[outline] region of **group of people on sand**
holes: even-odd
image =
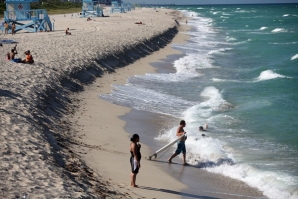
[[[130,174],[131,180],[131,186],[134,187],[138,187],[136,184],[136,176],[138,173],[141,166],[140,162],[141,160],[141,155],[140,151],[141,147],[140,143],[140,138],[138,134],[135,134],[131,137],[130,142],[131,140],[130,148],[131,158],[130,156],[131,172],[131,176]],[[177,148],[172,156],[168,159],[168,163],[172,163],[172,159],[178,155],[182,152],[183,156],[183,165],[189,165],[186,161],[186,151],[185,142],[187,138],[186,136],[186,132],[184,130],[185,125],[186,127],[186,122],[183,120],[180,121],[180,125],[178,128],[176,132],[176,136],[181,138],[177,143]],[[207,124],[205,124],[205,130],[203,126],[200,126],[199,129],[200,132],[205,131],[209,128]],[[207,135],[203,134],[201,135],[204,137]],[[185,135],[182,137],[180,136]]]
[[[8,34],[10,27],[9,23],[8,23],[5,21],[3,25],[4,27],[4,35]],[[11,28],[11,34],[14,35],[15,34],[16,24],[13,22],[12,21]]]
[[[24,63],[33,64],[34,62],[33,57],[30,52],[30,50],[28,50],[24,52],[25,56],[25,59],[22,60],[21,58],[15,58],[15,55],[18,54],[17,49],[16,50],[17,45],[15,45],[11,50],[11,52],[8,52],[6,56],[7,58],[7,60],[18,63]]]

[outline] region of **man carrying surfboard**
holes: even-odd
[[[183,154],[183,164],[186,165],[187,165],[186,160],[186,149],[185,144],[186,136],[183,136],[177,143],[177,148],[175,152],[168,160],[169,163],[172,163],[172,159],[178,155],[182,152]],[[184,132],[184,127],[186,126],[186,122],[183,120],[181,120],[180,123],[180,125],[177,130],[176,135],[177,136],[179,137],[186,134],[185,130]]]

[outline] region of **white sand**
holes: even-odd
[[[17,198],[25,195],[31,198],[75,198],[106,194],[113,198],[116,192],[109,191],[107,183],[103,178],[100,183],[96,174],[74,155],[69,147],[71,142],[79,143],[76,139],[71,139],[75,133],[70,130],[67,115],[72,113],[76,109],[75,102],[70,100],[69,95],[73,92],[82,90],[84,85],[92,82],[95,78],[112,71],[116,68],[124,66],[153,51],[156,45],[163,46],[175,33],[177,15],[170,15],[170,11],[161,10],[157,12],[152,9],[143,9],[124,14],[114,14],[104,18],[93,18],[97,21],[88,21],[84,18],[72,18],[68,15],[52,16],[55,20],[55,32],[43,33],[18,33],[14,35],[1,35],[1,39],[13,39],[19,42],[18,47],[19,57],[24,58],[23,52],[29,49],[35,61],[35,65],[19,64],[10,62],[5,60],[5,54],[15,45],[7,44],[0,48],[2,52],[2,59],[0,59],[0,116],[1,120],[0,139],[0,173],[0,198]],[[69,26],[72,36],[64,36],[64,30]],[[147,25],[135,25],[136,21],[141,21]],[[127,49],[131,49],[129,57],[125,56]],[[68,169],[76,172],[71,173],[65,168],[65,164]],[[160,37],[160,43],[154,43]],[[126,193],[118,193],[119,196]]]

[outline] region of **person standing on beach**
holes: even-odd
[[[186,136],[183,136],[177,143],[177,148],[175,152],[168,160],[169,163],[172,163],[172,159],[178,155],[182,152],[183,154],[183,164],[186,165],[187,165],[186,160],[186,149],[185,144]],[[176,135],[178,137],[179,137],[186,134],[185,130],[184,132],[184,127],[186,126],[186,122],[183,120],[181,120],[180,123],[180,125],[177,130]]]
[[[16,26],[14,22],[13,22],[11,27],[12,29],[12,35],[16,34],[15,33]]]
[[[9,26],[10,25],[6,22],[5,21],[4,26],[5,30],[4,35],[7,34],[8,34]]]
[[[139,135],[138,134],[134,134],[131,138],[130,151],[131,155],[130,159],[131,169],[131,186],[134,187],[138,187],[136,184],[136,176],[138,173],[141,166],[140,162],[141,158],[141,155],[140,150],[141,146],[138,142],[140,141]]]

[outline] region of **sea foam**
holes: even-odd
[[[277,78],[290,78],[283,75],[278,74],[274,72],[271,70],[267,70],[262,72],[261,73],[257,79],[256,81],[264,81]]]
[[[291,60],[294,60],[298,58],[298,54],[297,54],[293,56],[292,55]]]
[[[236,179],[243,181],[253,187],[257,187],[267,196],[272,199],[297,199],[298,193],[292,192],[292,190],[287,188],[287,184],[292,181],[296,181],[298,180],[286,174],[281,172],[276,171],[278,172],[263,171],[256,168],[247,164],[237,164],[237,163],[233,165],[229,164],[224,164],[214,167],[210,167],[204,168],[208,171],[221,174]]]
[[[287,32],[287,30],[283,28],[277,28],[271,31],[272,33],[276,33]]]
[[[195,77],[193,76],[198,76],[198,72],[195,70],[199,69],[208,68],[213,68],[212,61],[203,55],[197,54],[190,54],[175,61],[174,64],[175,69],[176,67],[177,74],[187,74],[190,76]]]

